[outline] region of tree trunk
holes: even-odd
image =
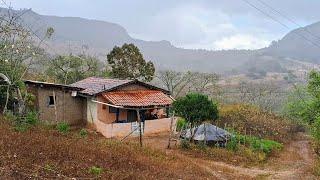
[[[6,100],[5,105],[3,110],[3,114],[6,113],[9,99],[9,92],[10,86],[8,86],[7,89],[6,96]]]

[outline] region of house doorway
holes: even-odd
[[[127,121],[130,122],[136,122],[137,120],[137,112],[134,110],[128,110],[127,115]]]

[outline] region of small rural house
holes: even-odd
[[[137,80],[123,80],[99,78],[95,77],[90,77],[72,84],[66,85],[27,80],[25,82],[30,93],[34,94],[36,98],[35,103],[35,107],[38,111],[40,120],[53,124],[60,122],[66,122],[72,125],[80,125],[84,124],[93,127],[107,137],[125,136],[139,128],[137,121],[142,121],[144,135],[169,130],[171,122],[167,114],[168,109],[173,101],[168,91]]]

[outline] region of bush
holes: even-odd
[[[230,141],[227,142],[226,147],[228,150],[234,151],[238,150],[238,142],[236,137],[231,137]]]
[[[180,142],[180,148],[185,149],[190,149],[191,147],[190,142],[188,140],[184,139],[183,138]]]
[[[317,142],[320,142],[320,117],[317,117],[315,121],[311,126],[311,131],[312,135]]]
[[[248,136],[237,134],[236,135],[231,138],[231,139],[227,144],[227,149],[235,151],[238,150],[239,143],[249,148],[253,151],[258,152],[262,152],[268,155],[272,152],[278,150],[282,149],[283,145],[282,144],[275,141],[265,139],[261,139],[253,136]]]
[[[88,133],[86,129],[81,129],[79,133],[80,136],[83,137],[87,137]]]
[[[30,125],[35,125],[39,122],[38,117],[38,113],[34,111],[30,111],[32,112],[28,112],[26,116],[26,123]]]
[[[70,127],[67,123],[63,122],[57,124],[57,129],[60,133],[65,134],[69,132],[70,128]]]
[[[232,128],[236,131],[242,134],[249,134],[260,138],[269,139],[281,142],[285,142],[285,141],[290,139],[297,130],[297,126],[287,119],[276,115],[270,112],[265,112],[258,108],[253,106],[240,104],[230,105],[221,106],[219,110],[220,117],[218,121],[218,126],[223,127],[226,125],[227,127]]]
[[[17,118],[12,112],[6,112],[4,115],[4,119],[7,121],[14,122],[16,122]]]
[[[15,115],[11,112],[6,112],[4,116],[7,121],[11,122],[14,127],[15,130],[20,132],[24,132],[30,128],[30,127],[34,126],[39,122],[38,117],[38,115],[36,111],[30,111],[24,116],[17,116]]]
[[[177,120],[176,129],[178,131],[180,131],[186,128],[187,124],[186,120],[182,118],[180,118]]]
[[[268,155],[273,151],[282,149],[283,145],[275,141],[263,139],[253,138],[249,138],[248,144],[249,142],[251,149],[255,150],[256,151],[260,151],[266,153]]]
[[[94,166],[93,166],[89,168],[89,172],[94,175],[99,176],[102,172],[102,168]]]
[[[181,97],[174,101],[173,105],[173,109],[177,115],[183,118],[189,123],[193,126],[199,124],[200,124],[204,121],[209,120],[216,120],[218,117],[218,113],[217,104],[208,98],[208,96],[202,94],[194,93],[190,93],[185,96],[186,97]]]

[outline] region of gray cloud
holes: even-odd
[[[125,27],[132,36],[146,40],[169,40],[176,46],[188,48],[223,49],[243,48],[247,49],[258,48],[265,46],[273,40],[280,38],[289,31],[251,7],[242,0],[168,0],[129,0],[125,1],[113,0],[104,1],[92,0],[57,0],[53,1],[33,0],[12,0],[13,7],[18,8],[32,8],[38,13],[65,16],[78,16],[87,18],[104,20],[117,23]],[[305,25],[320,20],[320,13],[318,13],[318,7],[320,7],[320,1],[316,0],[262,0],[295,20],[300,24]],[[247,0],[276,17],[271,10],[264,6],[257,0]],[[290,26],[291,30],[297,26],[283,19],[279,19]]]

